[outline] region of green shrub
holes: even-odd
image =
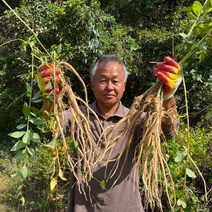
[[[207,186],[208,191],[212,186],[212,181],[211,177],[212,167],[211,153],[212,143],[211,144],[212,135],[211,131],[206,130],[203,128],[196,127],[190,129],[189,140],[188,139],[188,132],[185,125],[182,125],[179,134],[179,138],[174,138],[163,145],[167,148],[167,161],[171,171],[173,178],[175,186],[176,192],[176,196],[178,201],[178,206],[176,207],[176,211],[180,211],[180,208],[187,212],[194,211],[210,211],[211,207],[212,207],[211,203],[207,202],[204,197],[205,193],[203,180],[193,164],[189,158],[187,158],[187,154],[185,150],[182,146],[182,144],[187,147],[189,146],[189,153],[192,159],[193,160],[203,176]],[[208,195],[208,200],[211,198],[211,194]]]

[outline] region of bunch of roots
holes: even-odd
[[[125,150],[119,155],[111,172],[109,177],[114,175],[120,163],[121,156],[126,154],[124,164],[126,163],[128,151],[133,141],[133,136],[137,126],[141,121],[142,114],[146,113],[143,125],[143,132],[139,142],[135,149],[134,162],[136,165],[136,169],[141,171],[143,185],[146,205],[152,208],[156,206],[162,210],[161,197],[162,191],[166,191],[171,206],[175,205],[175,200],[169,199],[170,181],[173,195],[174,187],[169,169],[161,149],[161,141],[166,140],[161,127],[163,119],[168,117],[169,115],[168,111],[165,111],[163,107],[163,93],[162,84],[158,81],[148,90],[143,94],[135,98],[131,106],[129,113],[115,125],[109,129],[104,129],[95,112],[89,107],[86,86],[82,79],[73,67],[69,64],[65,62],[59,62],[59,66],[69,70],[75,75],[76,75],[82,84],[85,95],[85,100],[77,96],[73,91],[70,85],[66,82],[65,77],[61,74],[62,85],[61,90],[54,103],[55,128],[54,135],[55,140],[59,136],[61,137],[65,151],[66,162],[76,180],[76,184],[83,190],[80,185],[84,184],[89,185],[89,181],[93,178],[92,173],[102,160],[106,154],[110,154],[117,143],[124,134],[127,144]],[[76,153],[75,157],[71,156],[68,151],[65,132],[64,134],[64,110],[66,106],[63,100],[65,97],[72,114],[70,130],[72,140],[77,142]],[[95,116],[103,132],[98,141],[95,149],[92,144],[92,139],[94,136],[89,123],[89,113],[95,115]],[[99,148],[103,139],[104,139],[106,144],[101,154],[97,152]],[[122,127],[119,136],[114,136],[116,129],[120,127]],[[81,110],[79,105],[83,105],[87,111],[86,115]],[[122,170],[116,180],[122,175]],[[108,160],[105,164],[106,168],[109,162]]]

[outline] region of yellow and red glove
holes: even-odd
[[[60,91],[61,85],[61,81],[59,75],[61,74],[61,70],[56,66],[53,65],[55,64],[49,64],[47,65],[41,65],[38,70],[37,76],[37,80],[38,86],[43,94],[46,94],[51,92],[55,89],[56,94],[58,94]],[[55,73],[55,77],[54,75]],[[55,79],[55,83],[54,81]]]
[[[159,78],[164,85],[164,100],[170,99],[174,94],[182,81],[182,70],[179,64],[174,60],[170,57],[166,56],[163,63],[157,63],[156,67],[154,70],[155,75]]]

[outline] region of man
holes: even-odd
[[[117,142],[111,154],[106,154],[94,172],[92,180],[89,182],[89,186],[84,186],[84,192],[80,192],[77,186],[72,186],[71,188],[69,206],[68,211],[81,212],[111,212],[140,212],[144,211],[139,190],[139,175],[138,170],[135,170],[135,165],[133,161],[136,146],[142,131],[142,122],[137,128],[133,139],[134,141],[130,147],[128,154],[123,154],[127,144],[126,145],[125,135]],[[113,126],[129,113],[129,109],[122,105],[121,100],[125,90],[128,73],[125,66],[119,58],[113,55],[109,55],[105,56],[96,63],[91,71],[91,77],[90,84],[96,100],[90,106],[98,116],[105,130],[108,126]],[[166,57],[164,63],[159,63],[154,71],[155,73],[164,84],[164,100],[163,105],[165,110],[169,110],[171,116],[175,118],[177,117],[177,113],[175,100],[173,96],[181,81],[181,70],[179,65],[175,61],[168,57]],[[94,134],[93,143],[94,148],[99,138],[102,134],[103,129],[99,126],[95,116],[91,113],[89,117],[90,124]],[[173,136],[169,117],[163,121],[162,127],[166,137],[169,138]],[[71,115],[69,110],[66,114],[66,129],[71,122]],[[43,85],[49,80],[45,80],[45,77],[51,77],[47,73],[47,76],[40,77],[39,80]],[[116,166],[116,158],[120,156],[120,164]],[[44,73],[45,68],[41,67],[39,73]],[[105,182],[105,188],[100,187],[101,182]],[[45,86],[40,86],[42,91],[46,92]],[[117,133],[113,136],[118,136],[121,129],[117,129]],[[106,167],[105,161],[111,160]],[[115,166],[116,170],[111,175],[111,173]],[[85,115],[87,110],[82,109]],[[102,140],[102,146],[106,145]],[[48,92],[54,88],[49,88]]]

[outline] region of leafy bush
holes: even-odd
[[[204,186],[204,182],[207,184],[207,193],[212,186],[211,175],[212,168],[211,153],[211,145],[212,133],[204,129],[198,128],[200,127],[191,128],[189,134],[189,139],[188,136],[188,130],[186,126],[182,124],[181,129],[179,133],[179,138],[175,138],[169,141],[165,145],[167,149],[167,161],[169,165],[173,178],[175,186],[176,191],[177,203],[176,211],[180,211],[180,208],[184,208],[184,211],[209,211],[212,206],[210,202],[211,194],[208,195],[208,200],[205,199],[206,192]],[[183,144],[189,151],[191,157],[195,164],[187,157],[188,155],[186,150],[182,146]],[[196,168],[195,165],[197,166],[203,177],[204,177],[204,181]]]
[[[96,60],[104,54],[115,54],[119,55],[129,67],[129,71],[135,73],[137,69],[134,70],[137,64],[133,64],[134,56],[138,46],[135,40],[128,33],[128,29],[117,24],[112,16],[106,14],[101,10],[98,2],[94,2],[88,6],[84,1],[66,1],[63,6],[59,7],[54,4],[43,1],[27,1],[27,5],[24,0],[20,7],[15,10],[24,21],[30,27],[36,32],[38,37],[49,53],[57,52],[57,60],[65,60],[74,66],[89,87],[89,82],[90,68]],[[25,43],[28,42],[32,46],[40,49],[39,57],[46,57],[51,60],[41,47],[39,43],[35,39],[31,37],[32,35],[23,24],[14,15],[11,11],[7,11],[5,16],[2,16],[0,20],[0,27],[7,33],[3,34],[2,40],[10,43],[1,48],[0,64],[3,68],[0,82],[0,86],[3,91],[0,96],[0,108],[2,108],[0,115],[2,118],[0,124],[1,128],[8,132],[18,124],[14,120],[18,122],[21,112],[21,108],[25,99],[23,97],[25,94],[25,83],[29,81],[31,69],[32,69],[31,54],[32,49]],[[70,73],[67,73],[71,80],[73,87],[81,88],[78,81],[74,79]],[[41,61],[37,60],[34,64],[36,68],[40,65]],[[83,95],[82,88],[75,92]],[[90,89],[91,99],[92,101],[92,93]],[[5,120],[7,120],[7,124],[5,127]],[[11,43],[14,39],[18,39]],[[13,111],[12,115],[9,111]],[[20,85],[17,88],[16,84]]]

